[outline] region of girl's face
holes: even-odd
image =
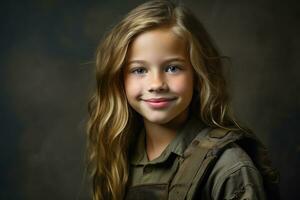
[[[132,108],[136,111],[148,122],[159,124],[164,124],[172,122],[177,123],[186,119],[189,105],[193,95],[193,69],[190,62],[186,44],[182,39],[177,36],[167,27],[162,29],[156,29],[145,32],[137,36],[129,46],[124,73],[124,82],[127,99]]]

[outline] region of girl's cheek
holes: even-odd
[[[178,93],[185,93],[189,91],[189,90],[193,90],[193,80],[189,77],[180,77],[180,78],[173,80],[171,84],[169,84],[170,89],[177,92]]]
[[[142,86],[142,83],[136,79],[131,77],[129,77],[125,79],[125,88],[127,96],[134,97],[138,96],[140,94]]]

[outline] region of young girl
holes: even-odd
[[[177,5],[169,1],[160,0],[146,2],[133,10],[105,36],[97,51],[96,58],[96,70],[97,88],[89,103],[88,146],[89,165],[92,178],[93,200],[147,199],[257,199],[276,198],[277,175],[269,164],[265,149],[248,129],[242,128],[234,119],[230,112],[229,103],[223,72],[222,59],[202,25],[189,10],[181,5]]]

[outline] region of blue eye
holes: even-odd
[[[176,73],[180,70],[181,70],[178,66],[174,65],[171,65],[167,66],[165,71],[168,72],[172,73]]]
[[[146,69],[141,67],[137,68],[136,68],[131,71],[131,73],[132,73],[136,74],[141,75],[145,73],[146,73]]]

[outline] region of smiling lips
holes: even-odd
[[[155,109],[159,109],[168,107],[175,98],[154,98],[150,99],[142,100],[144,101],[151,107]]]

